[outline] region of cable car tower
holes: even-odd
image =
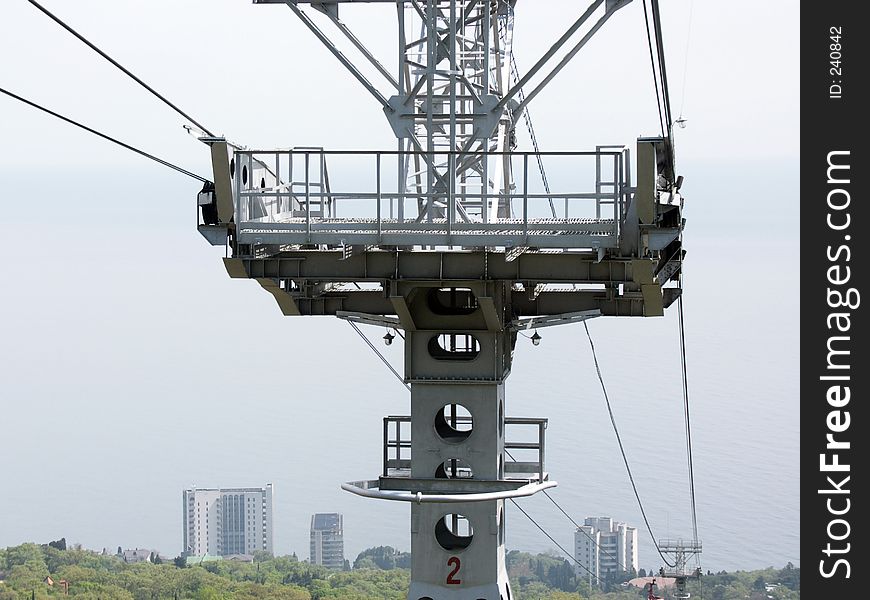
[[[517,151],[515,131],[529,103],[628,0],[594,0],[522,78],[512,64],[513,0],[254,0],[255,4],[286,4],[381,107],[396,139],[395,149],[347,151],[302,147],[285,150],[253,150],[236,147],[220,137],[201,137],[210,149],[215,179],[197,197],[203,214],[198,229],[211,244],[228,247],[225,265],[230,277],[253,279],[274,297],[284,315],[332,315],[356,323],[373,324],[404,333],[404,378],[411,390],[410,416],[386,416],[383,428],[383,468],[378,479],[346,483],[341,487],[358,495],[410,503],[412,566],[409,600],[512,600],[505,564],[505,501],[556,486],[545,469],[545,418],[507,418],[505,388],[519,331],[605,316],[659,317],[676,298],[681,258],[682,206],[669,137],[640,138],[634,146],[599,146],[586,151],[551,153]],[[383,66],[340,18],[342,3],[388,2],[397,6],[398,70]],[[571,183],[557,190],[536,176],[539,160],[562,164]],[[350,42],[360,57],[356,63],[337,48],[318,23],[329,26]],[[378,77],[372,81],[358,66],[361,62]]]
[[[701,553],[703,544],[698,540],[666,540],[659,541],[658,548],[662,553],[673,557],[674,563],[666,568],[661,568],[659,573],[663,577],[674,578],[676,590],[672,596],[678,600],[687,600],[692,596],[686,589],[687,580],[701,578],[700,567],[689,569],[687,563],[690,558]]]

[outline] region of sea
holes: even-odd
[[[228,278],[221,262],[224,249],[211,247],[195,233],[193,201],[199,186],[173,176],[111,175],[93,185],[93,173],[38,179],[25,174],[4,179],[13,202],[5,209],[7,258],[0,269],[9,286],[0,303],[4,315],[0,347],[8,405],[3,416],[5,449],[16,449],[14,460],[5,460],[0,505],[0,546],[63,538],[90,548],[153,548],[170,557],[181,552],[183,488],[275,485],[275,552],[307,558],[309,517],[318,511],[344,514],[345,554],[351,560],[366,547],[386,545],[409,550],[409,508],[405,504],[360,498],[339,490],[343,481],[376,478],[380,471],[382,416],[409,413],[408,391],[345,323],[329,318],[287,319],[255,282]],[[639,500],[633,491],[608,412],[583,324],[540,329],[541,345],[519,339],[506,389],[507,415],[548,418],[546,469],[557,484],[550,496],[578,523],[588,516],[607,516],[638,528],[640,568],[659,570],[654,539],[694,539],[696,521],[702,569],[716,571],[799,565],[799,197],[796,164],[774,161],[761,164],[687,164],[684,305],[694,482],[694,513],[690,488],[676,304],[661,318],[598,318],[587,323]],[[507,506],[507,549],[561,553],[561,549],[511,505]],[[574,525],[543,495],[517,501],[565,549],[573,547]],[[381,329],[364,329],[399,371],[402,364],[402,344],[380,345]]]

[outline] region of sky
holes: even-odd
[[[7,244],[0,265],[0,450],[0,546],[65,537],[91,547],[152,547],[174,556],[181,547],[181,490],[188,486],[276,485],[277,552],[307,556],[307,515],[332,510],[345,512],[349,559],[371,544],[407,545],[407,510],[340,493],[339,482],[375,476],[379,468],[380,417],[407,411],[406,393],[345,325],[336,320],[282,318],[271,298],[251,282],[227,279],[219,256],[194,230],[196,183],[0,95],[0,220]],[[798,4],[784,1],[711,3],[683,0],[661,3],[673,112],[688,122],[675,132],[678,168],[686,177],[687,317],[690,381],[696,402],[696,470],[700,523],[715,567],[744,569],[798,562],[798,338]],[[45,0],[44,5],[212,130],[251,147],[323,146],[334,149],[392,149],[395,143],[380,109],[286,8],[226,0],[124,2]],[[5,2],[0,27],[0,86],[208,177],[208,150],[181,128],[185,121],[23,0]],[[639,521],[590,374],[574,374],[574,360],[590,361],[580,328],[548,329],[541,348],[518,347],[508,393],[518,414],[550,417],[552,457],[566,502],[578,516],[608,513]],[[590,324],[615,396],[624,398],[620,416],[658,530],[686,532],[685,481],[680,453],[679,381],[674,367],[674,314],[658,320],[603,320]],[[634,2],[621,9],[530,107],[542,150],[582,150],[656,133],[658,127],[641,4]],[[531,66],[580,10],[574,1],[526,0],[517,4],[514,47],[521,72]],[[342,6],[342,17],[384,63],[393,64],[393,8]],[[542,551],[552,546],[515,515],[509,526],[508,544]],[[543,522],[570,545],[570,529],[542,504],[531,504]],[[734,549],[745,539],[753,539],[752,565]],[[619,500],[595,492],[595,473]],[[569,472],[581,450],[591,467]],[[650,443],[669,459],[661,466]],[[400,366],[399,348],[387,355]]]

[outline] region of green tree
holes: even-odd
[[[8,574],[7,579],[8,584],[19,590],[28,590],[38,588],[42,588],[44,580],[50,574],[43,561],[30,560],[23,564],[15,565]]]
[[[778,574],[777,581],[790,590],[795,591],[800,591],[800,569],[795,567],[790,561]]]
[[[217,588],[210,586],[206,586],[201,588],[196,595],[196,600],[230,600],[231,596],[227,592],[219,590]]]
[[[256,563],[221,561],[177,569],[175,564],[125,563],[119,558],[73,548],[63,551],[53,546],[25,544],[0,551],[0,568],[7,582],[0,585],[0,600],[51,600],[61,595],[58,586],[49,587],[42,581],[50,573],[55,582],[65,579],[71,583],[70,594],[80,600],[312,600],[405,600],[409,584],[409,570],[401,568],[383,569],[375,560],[399,562],[398,557],[408,554],[383,547],[362,557],[358,564],[370,564],[373,568],[356,568],[350,571],[334,571],[299,561],[291,556],[268,558]],[[614,584],[608,592],[573,574],[573,567],[563,558],[547,554],[533,555],[512,550],[507,556],[508,573],[513,587],[512,597],[528,600],[642,600],[646,590]],[[799,600],[799,569],[790,564],[784,568],[712,573],[704,578],[703,594],[699,582],[690,582],[691,595],[712,600]],[[659,589],[659,595],[670,597],[672,590]],[[765,584],[775,585],[767,591]]]
[[[0,585],[0,600],[19,600],[19,597],[17,593],[11,589],[7,589],[5,585]]]
[[[390,546],[379,546],[366,549],[359,554],[355,560],[353,566],[354,569],[376,568],[386,570],[397,568],[410,568],[411,560],[410,553],[400,551]]]
[[[759,575],[755,580],[752,585],[753,589],[757,591],[760,591],[765,589],[766,582],[763,576]]]
[[[15,547],[6,548],[6,568],[10,569],[17,565],[22,565],[30,561],[44,562],[44,557],[42,549],[38,545],[30,543],[26,543]]]

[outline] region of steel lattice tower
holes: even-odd
[[[253,0],[257,4],[286,4],[382,107],[398,143],[394,150],[332,152],[319,148],[255,151],[235,147],[222,138],[201,137],[210,147],[215,179],[197,198],[203,214],[198,230],[214,245],[227,245],[226,269],[231,277],[253,279],[274,296],[284,315],[325,315],[405,331],[405,381],[411,385],[411,415],[384,418],[383,471],[378,479],[344,484],[343,489],[365,496],[411,503],[412,574],[408,599],[511,600],[504,550],[505,499],[530,495],[554,485],[544,467],[546,418],[506,418],[505,387],[519,330],[581,321],[596,316],[659,316],[675,300],[681,259],[682,206],[668,138],[641,138],[636,146],[636,182],[632,183],[629,147],[600,146],[589,152],[549,153],[515,151],[515,130],[527,105],[627,0],[595,0],[522,78],[512,71],[513,0],[290,0]],[[338,16],[341,3],[395,3],[398,29],[398,69],[395,73],[378,61]],[[552,156],[588,173],[565,190],[540,189],[533,172],[540,157]],[[379,80],[371,82],[301,8],[307,4],[351,43]],[[369,168],[370,177],[341,177],[343,168],[356,174]]]

